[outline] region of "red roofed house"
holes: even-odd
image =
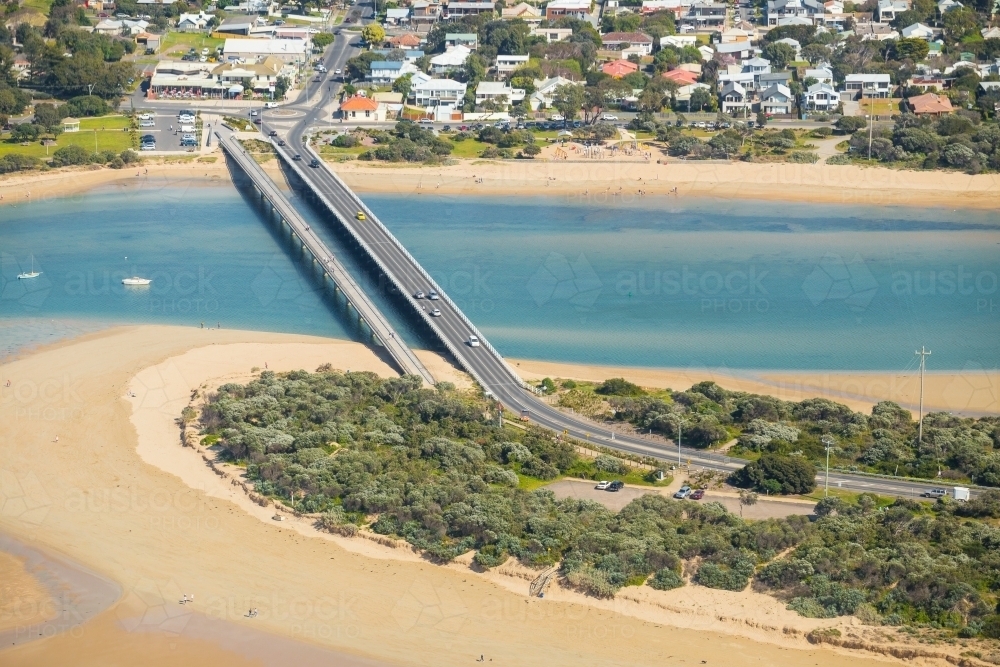
[[[614,78],[621,78],[639,70],[639,66],[631,61],[618,59],[607,63],[602,66],[602,72]]]
[[[378,103],[372,99],[362,95],[356,95],[342,102],[340,107],[341,117],[346,120],[357,120],[373,122],[384,122],[386,119],[386,113],[385,106]]]
[[[388,41],[392,47],[413,49],[419,46],[422,40],[416,35],[409,33],[390,37]]]
[[[662,74],[662,77],[667,80],[675,83],[679,86],[683,86],[690,85],[698,81],[698,74],[684,69],[673,69]]]
[[[907,104],[915,115],[922,116],[938,116],[950,113],[954,111],[949,98],[944,95],[938,95],[934,93],[928,93],[910,98],[908,98]]]

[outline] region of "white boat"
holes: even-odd
[[[135,277],[125,278],[122,280],[122,284],[128,286],[147,286],[151,283],[151,279],[147,279],[134,276]]]
[[[33,254],[31,257],[31,270],[28,272],[23,272],[17,275],[18,280],[36,278],[42,273],[34,271],[33,264]]]

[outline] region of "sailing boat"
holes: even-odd
[[[18,280],[25,279],[29,279],[36,278],[42,273],[34,271],[33,262],[33,254],[31,257],[31,271],[27,272],[23,272],[17,275]]]

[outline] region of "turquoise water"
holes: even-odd
[[[820,369],[897,370],[912,366],[914,348],[932,348],[929,369],[997,368],[1000,363],[1000,219],[995,213],[655,198],[627,204],[559,198],[480,198],[368,195],[370,205],[505,355],[582,363],[739,369]],[[360,335],[289,250],[283,239],[235,188],[96,191],[79,197],[0,209],[0,354],[53,335],[46,322],[84,322],[89,326],[127,322],[220,326],[355,338]],[[428,346],[380,290],[373,290],[407,339]],[[349,264],[367,286],[378,287],[377,277],[362,260]],[[154,279],[148,289],[123,288],[121,278],[135,273]],[[333,230],[315,225],[344,259],[350,259]],[[32,253],[41,278],[18,282],[15,275],[29,266]],[[315,220],[306,203],[295,203]]]

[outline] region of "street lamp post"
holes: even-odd
[[[682,427],[687,421],[675,416],[673,419],[676,423],[678,431],[677,444],[678,450],[677,448],[678,462],[677,461],[678,470],[681,466],[681,451],[682,431]]]
[[[828,496],[829,484],[829,465],[830,453],[833,448],[835,443],[833,438],[828,433],[821,438],[821,443],[825,445],[826,459],[825,484],[824,497]]]

